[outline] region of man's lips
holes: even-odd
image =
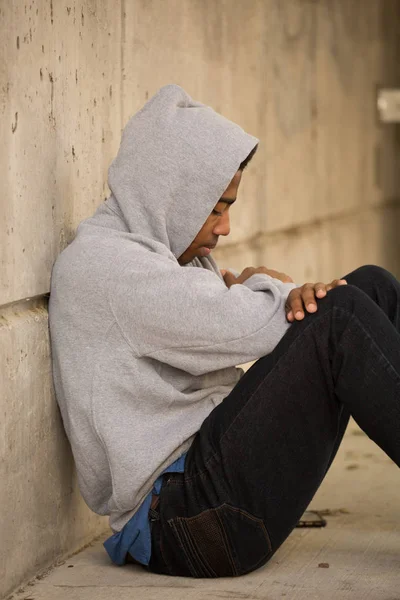
[[[199,251],[200,255],[204,257],[209,255],[211,252],[216,246],[216,244],[211,244],[209,245],[200,247]]]

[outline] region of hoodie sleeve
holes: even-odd
[[[222,280],[212,272],[194,267],[171,267],[171,260],[168,267],[157,264],[144,273],[128,263],[111,278],[109,288],[109,300],[112,311],[124,337],[137,357],[149,357],[196,375],[255,360],[269,353],[273,350],[290,326],[286,319],[284,307],[287,295],[296,284],[283,284],[285,289],[279,289],[274,279],[265,275],[255,275],[248,279],[245,285],[237,284],[228,289]]]
[[[285,302],[291,290],[299,286],[294,283],[284,283],[277,279],[264,274],[259,273],[254,275],[244,282],[243,285],[244,285],[253,291],[264,291],[266,284],[266,277],[271,284],[275,286],[283,298]]]
[[[282,281],[272,277],[265,274],[258,273],[254,275],[242,284],[248,287],[254,291],[263,291],[265,288],[265,279],[266,277],[274,284],[286,301],[287,297],[293,288],[300,287],[294,283],[283,283]],[[239,277],[241,273],[231,268],[226,269],[231,272],[235,277]]]

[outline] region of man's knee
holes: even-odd
[[[356,269],[349,274],[348,278],[355,286],[359,282],[372,283],[393,278],[390,272],[389,272],[381,266],[368,264],[360,267]]]
[[[355,308],[364,304],[367,298],[366,294],[361,289],[355,285],[348,284],[336,287],[329,291],[326,298],[331,306],[345,309],[353,312]]]

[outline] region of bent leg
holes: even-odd
[[[348,283],[357,287],[363,291],[380,307],[395,327],[400,333],[400,283],[391,273],[381,267],[373,265],[366,265],[357,269],[344,277]]]
[[[354,285],[335,288],[319,304],[318,312],[293,325],[272,353],[258,361],[243,377],[227,398],[206,419],[190,450],[184,475],[171,476],[162,490],[160,502],[160,521],[155,528],[155,542],[163,547],[163,566],[159,568],[160,553],[156,550],[152,568],[163,572],[204,577],[243,574],[265,563],[287,537],[319,487],[335,453],[350,413],[364,430],[400,466],[400,336],[395,325],[398,314],[391,304],[390,316],[365,292]]]
[[[369,296],[381,309],[387,317],[400,333],[400,283],[390,272],[383,268],[375,265],[364,265],[341,278],[347,280],[348,284],[356,286]],[[333,460],[336,454],[347,426],[348,419],[342,418],[335,445],[328,468]],[[343,413],[347,412],[345,408]]]

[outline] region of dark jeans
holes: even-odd
[[[235,576],[249,572],[265,564],[288,536],[309,504],[322,481],[337,451],[351,415],[365,432],[400,466],[400,284],[390,273],[378,267],[365,266],[345,276],[349,285],[333,289],[318,304],[317,313],[307,315],[303,321],[294,323],[274,351],[256,362],[243,377],[228,396],[205,420],[189,451],[184,474],[165,474],[157,515],[152,515],[152,556],[149,569],[157,573],[197,577]]]

